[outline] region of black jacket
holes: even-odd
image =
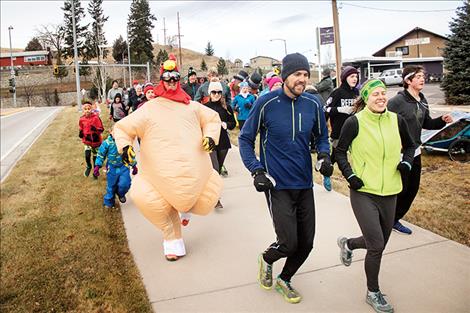
[[[347,106],[353,106],[354,102],[358,95],[358,92],[356,88],[351,88],[347,82],[343,82],[340,87],[336,88],[331,94],[326,103],[326,109],[327,115],[330,119],[331,127],[332,129],[330,137],[333,139],[338,139],[343,125],[346,120],[350,115],[345,113],[338,112],[337,108]]]
[[[182,88],[191,98],[193,101],[196,94],[196,93],[200,86],[200,84],[196,83],[192,84],[188,82],[188,83],[183,85]]]
[[[407,123],[408,128],[417,148],[421,143],[421,129],[442,129],[446,124],[440,117],[434,119],[429,116],[429,109],[427,101],[422,93],[419,94],[421,101],[417,101],[406,89],[399,92],[389,100],[387,106],[388,110],[396,113],[403,117]]]
[[[221,121],[227,123],[227,129],[230,130],[235,129],[236,123],[232,108],[230,105],[227,105],[227,110],[223,108],[220,102],[207,102],[206,106],[215,111],[219,113]],[[229,136],[227,130],[221,127],[221,130],[219,139],[219,143],[216,148],[218,150],[226,150],[231,148]]]

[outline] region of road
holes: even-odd
[[[19,160],[55,117],[62,107],[40,107],[24,111],[1,117],[0,123],[1,125],[1,182],[5,179],[18,160]]]

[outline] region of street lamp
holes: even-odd
[[[11,64],[10,73],[11,79],[13,83],[14,83],[12,87],[13,91],[13,103],[15,108],[16,106],[16,91],[15,74],[13,67],[12,45],[11,38],[11,30],[14,28],[11,26],[8,27],[9,33],[10,52],[10,66]]]
[[[273,41],[280,40],[278,41],[283,41],[284,43],[285,56],[286,54],[287,56],[287,53],[286,40],[281,38],[277,38],[273,39],[270,39],[271,43]]]

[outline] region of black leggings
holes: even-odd
[[[310,252],[313,248],[313,244],[315,231],[315,210],[313,189],[300,189],[298,190],[270,190],[265,193],[270,213],[272,218],[277,240],[268,247],[263,254],[263,258],[267,263],[271,264],[283,257],[287,258],[279,278],[289,282],[292,277],[306,260]]]
[[[216,149],[210,153],[211,160],[213,168],[220,174],[221,173],[221,169],[224,163],[226,157],[228,153],[228,149],[218,150]]]
[[[356,238],[350,238],[347,242],[348,246],[351,250],[358,249],[367,249],[367,253],[365,259],[365,269],[367,280],[367,286],[369,291],[376,292],[380,290],[378,280],[382,255],[388,241],[394,221],[396,201],[396,195],[388,196],[380,196],[367,193],[350,190],[350,197],[351,205],[357,221],[361,229],[363,236]]]
[[[93,165],[95,164],[97,155],[94,151],[90,150],[85,150],[85,157],[86,163],[88,168],[92,168],[93,167],[91,163],[91,156],[93,153]]]
[[[397,199],[395,219],[395,223],[405,216],[409,210],[418,192],[420,184],[421,170],[421,155],[419,155],[414,158],[411,170],[408,177],[402,178],[403,189],[401,193],[398,194]]]

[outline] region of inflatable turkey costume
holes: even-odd
[[[169,60],[165,61],[160,70],[160,81],[154,90],[157,98],[153,99],[130,115],[116,123],[114,129],[115,139],[119,152],[130,153],[136,136],[141,139],[140,145],[139,174],[133,179],[130,195],[137,207],[146,218],[163,232],[164,244],[164,254],[168,260],[173,261],[186,254],[181,229],[180,213],[191,213],[199,215],[205,215],[211,212],[218,200],[222,189],[222,180],[211,164],[209,153],[218,142],[221,127],[221,123],[218,113],[192,100],[182,89],[179,81],[180,77],[174,55],[170,55]]]

